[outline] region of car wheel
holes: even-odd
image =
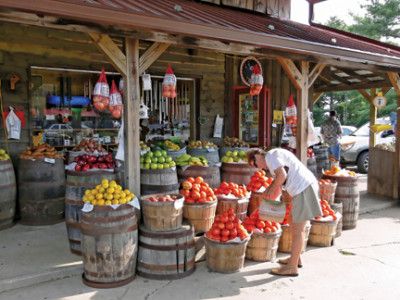
[[[362,153],[361,153],[358,158],[357,163],[358,171],[361,173],[368,173],[369,157],[369,153],[370,152],[366,151]]]

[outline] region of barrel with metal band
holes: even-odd
[[[10,159],[4,161],[0,161],[0,230],[5,229],[13,225],[15,215],[16,203],[16,194],[17,192],[15,175],[13,165]]]

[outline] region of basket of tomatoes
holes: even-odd
[[[249,201],[249,195],[247,190],[244,185],[239,185],[235,183],[231,182],[222,182],[220,186],[213,190],[218,199],[217,214],[221,214],[231,209],[235,212],[237,217],[242,221],[246,217]]]
[[[273,181],[273,177],[267,177],[265,171],[261,170],[255,172],[252,176],[250,180],[250,182],[247,186],[247,190],[251,192],[251,195],[249,201],[248,215],[251,215],[254,211],[258,209],[263,198],[263,192],[270,186]]]

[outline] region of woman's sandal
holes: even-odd
[[[284,258],[286,259],[280,259],[277,261],[278,263],[283,265],[287,265],[288,263],[289,258]],[[298,268],[302,268],[303,266],[301,262],[298,263]]]
[[[296,277],[299,275],[298,272],[294,271],[293,270],[291,267],[283,266],[284,267],[276,268],[272,269],[270,273],[274,275],[281,276]]]

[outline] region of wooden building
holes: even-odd
[[[139,194],[139,135],[140,75],[145,71],[151,74],[162,76],[168,64],[172,65],[177,76],[192,79],[193,86],[190,91],[196,101],[191,104],[191,138],[211,139],[216,114],[224,117],[224,132],[227,137],[235,134],[234,120],[237,113],[233,104],[235,87],[243,86],[239,73],[240,64],[245,57],[254,56],[261,62],[269,101],[266,110],[269,120],[274,109],[283,110],[291,93],[296,96],[299,132],[297,142],[301,161],[306,161],[307,110],[324,92],[342,90],[359,90],[370,102],[379,87],[386,91],[394,86],[400,98],[400,48],[315,24],[305,25],[290,21],[290,0],[238,1],[219,0],[213,1],[175,0],[118,1],[50,0],[22,1],[0,0],[0,74],[4,83],[8,84],[10,74],[17,73],[21,78],[14,92],[3,86],[3,106],[14,105],[23,107],[28,124],[23,130],[21,141],[10,142],[13,153],[18,153],[31,142],[30,105],[32,83],[29,79],[31,66],[70,69],[100,70],[102,66],[125,77],[125,132],[126,178],[128,187]],[[266,130],[269,134],[265,139],[266,145],[278,145],[280,132],[268,122]],[[396,161],[394,175],[398,179],[399,167],[399,130],[397,130]],[[376,108],[371,104],[371,121],[376,117]],[[5,139],[2,131],[0,138],[0,147]],[[309,1],[312,5],[319,1]]]

